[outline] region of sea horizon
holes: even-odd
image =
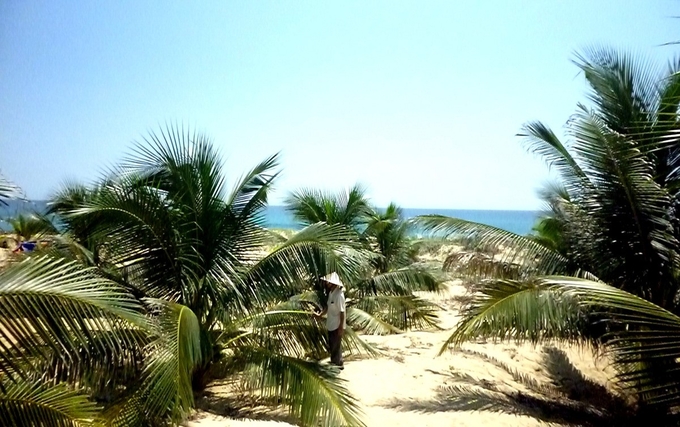
[[[500,209],[455,209],[433,208],[402,208],[404,218],[409,219],[423,215],[442,215],[480,223],[496,227],[522,235],[526,235],[530,232],[541,212],[540,210]],[[35,212],[44,213],[47,207],[47,200],[22,201],[18,200],[9,200],[7,206],[0,206],[0,229],[7,230],[9,225],[6,220],[19,214]],[[265,210],[265,223],[268,228],[277,229],[298,230],[302,228],[301,224],[295,221],[291,214],[284,205],[268,205]]]

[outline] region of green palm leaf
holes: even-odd
[[[392,202],[382,213],[375,209],[370,214],[363,234],[369,241],[379,256],[374,259],[372,263],[378,272],[383,273],[390,270],[409,266],[416,260],[411,241],[409,235],[412,230],[412,223],[404,220],[402,210]]]
[[[227,347],[232,348],[236,351],[240,344],[264,346],[270,350],[276,350],[284,355],[293,357],[308,358],[319,360],[327,356],[328,350],[328,339],[324,321],[313,316],[311,311],[303,310],[299,302],[292,300],[264,312],[255,314],[239,321],[240,331],[235,338],[227,342]],[[346,330],[343,340],[344,349],[351,354],[364,354],[370,356],[376,356],[380,353],[351,330]]]
[[[558,253],[553,251],[530,238],[513,233],[496,227],[455,218],[438,215],[425,215],[414,218],[414,224],[434,236],[459,239],[473,237],[477,239],[482,244],[497,247],[506,247],[510,249],[502,261],[518,263],[537,270],[547,274],[565,273],[573,271],[567,259]]]
[[[361,295],[375,295],[379,294],[392,295],[408,295],[415,291],[425,291],[436,292],[442,290],[443,286],[441,280],[435,277],[432,272],[426,269],[421,269],[413,267],[408,267],[373,275],[372,277],[356,283],[354,286]]]
[[[23,193],[20,188],[6,178],[0,173],[0,205],[5,205],[7,204],[4,199],[24,199]]]
[[[397,329],[403,330],[414,329],[424,329],[439,328],[437,311],[439,307],[432,303],[426,300],[415,296],[411,294],[405,295],[384,295],[366,296],[362,298],[356,303],[356,307],[383,321]]]
[[[668,266],[673,265],[678,242],[674,234],[668,209],[672,204],[670,194],[653,179],[654,167],[650,160],[631,142],[605,129],[598,118],[589,113],[583,112],[577,116],[581,118],[573,128],[575,141],[574,148],[583,160],[584,166],[597,189],[579,202],[594,225],[596,233],[590,237],[591,259],[583,259],[584,268],[591,270],[602,279],[639,295],[648,291],[648,298],[662,305],[669,303],[671,297],[677,290],[677,285],[668,286],[672,279]],[[607,253],[610,262],[604,264],[597,253]],[[588,252],[584,251],[583,256],[588,257]]]
[[[337,272],[343,277],[351,276],[366,260],[367,256],[353,241],[355,233],[341,225],[327,225],[323,222],[308,226],[277,246],[268,254],[248,269],[244,283],[255,285],[247,287],[254,293],[248,296],[252,299],[270,303],[284,299],[306,288],[310,282],[331,272]]]
[[[21,214],[6,221],[11,225],[13,233],[23,240],[26,241],[31,240],[49,235],[54,235],[58,233],[56,228],[47,217],[41,215],[33,214],[27,215]]]
[[[660,70],[652,61],[623,52],[619,52],[613,49],[601,47],[591,47],[576,55],[575,63],[583,72],[592,89],[588,97],[595,105],[609,128],[618,133],[639,135],[644,134],[646,124],[651,122],[650,113],[654,111],[655,103],[658,96],[658,84],[661,74]]]
[[[564,186],[570,191],[577,191],[582,187],[589,187],[591,184],[586,173],[581,168],[577,161],[572,155],[567,148],[549,128],[540,122],[529,122],[523,126],[522,130],[518,136],[523,137],[528,150],[538,155],[543,158],[549,168],[555,168],[560,175]]]
[[[26,259],[0,272],[0,373],[22,375],[22,368],[17,368],[20,361],[29,361],[34,358],[49,360],[56,354],[66,363],[77,364],[81,361],[79,355],[85,342],[93,346],[91,351],[100,354],[123,354],[139,340],[133,328],[146,328],[147,322],[140,312],[140,306],[134,298],[113,282],[97,276],[92,269],[82,268],[77,262],[43,257]],[[99,331],[111,331],[109,338],[101,341]]]
[[[212,142],[206,135],[181,126],[167,126],[157,132],[151,132],[143,142],[135,145],[133,152],[114,173],[117,177],[130,175],[141,178],[145,182],[172,196],[174,201],[193,205],[198,214],[204,207],[208,207],[214,199],[223,199],[224,193],[223,188],[224,180],[222,175],[219,155],[213,147]],[[198,195],[200,203],[194,204]]]
[[[494,256],[478,251],[470,252],[457,252],[450,255],[444,260],[443,269],[449,271],[453,272],[459,277],[466,279],[472,283],[488,278],[509,279],[513,279],[517,280],[523,277],[530,276],[533,271],[529,270],[518,263],[504,261],[496,259]]]
[[[260,347],[241,347],[237,356],[248,365],[247,382],[252,391],[267,399],[281,402],[292,414],[298,418],[303,426],[322,426],[326,427],[345,426],[349,427],[366,425],[360,420],[361,413],[358,405],[349,393],[342,380],[335,375],[335,369],[323,367],[317,363],[286,356]]]
[[[147,350],[149,356],[144,372],[144,382],[141,388],[140,394],[143,398],[143,406],[147,415],[151,419],[168,419],[174,423],[183,421],[193,407],[192,373],[195,368],[202,360],[199,322],[195,315],[188,307],[173,303],[156,300],[150,302],[158,314],[157,323],[156,339],[149,344]]]
[[[360,186],[356,185],[347,191],[335,194],[312,189],[302,189],[290,195],[286,202],[287,207],[295,219],[306,225],[322,222],[332,225],[339,224],[355,229],[366,220],[370,210],[364,189]]]
[[[664,407],[680,404],[680,366],[677,361],[680,350],[680,317],[644,299],[603,283],[570,277],[546,277],[531,283],[504,281],[488,282],[482,287],[470,306],[463,314],[463,319],[442,349],[479,337],[506,340],[529,341],[535,343],[554,340],[584,343],[602,348],[611,355],[612,362],[617,371],[616,379],[621,386],[647,405],[660,405]]]
[[[71,389],[63,384],[48,386],[38,383],[24,382],[17,384],[6,384],[0,392],[0,418],[3,426],[12,427],[30,426],[69,427],[79,427],[100,425],[97,405],[89,400],[87,395]]]
[[[570,295],[563,295],[540,282],[533,281],[489,280],[479,285],[472,301],[463,312],[463,318],[440,351],[440,355],[451,345],[458,346],[464,342],[479,337],[504,340],[529,341],[533,343],[554,339],[568,341],[581,339],[586,319],[584,313]]]
[[[395,334],[403,332],[402,330],[387,322],[367,312],[356,307],[347,307],[347,323],[353,327],[369,335],[384,335]]]
[[[190,253],[190,242],[183,242],[179,237],[174,227],[177,215],[175,210],[171,209],[162,194],[152,188],[139,185],[138,177],[127,177],[114,184],[103,187],[91,198],[66,214],[73,221],[91,221],[94,225],[87,230],[100,241],[106,241],[108,262],[129,269],[141,269],[145,274],[144,280],[133,284],[148,296],[176,299],[182,296],[182,284],[185,278],[185,273],[181,268],[181,262],[195,259]]]
[[[252,327],[252,339],[260,345],[266,346],[270,349],[276,349],[282,354],[293,357],[321,359],[326,352],[327,344],[325,327],[308,311],[296,310],[296,304],[288,304],[284,303],[274,308],[247,318],[246,325]]]
[[[278,155],[274,155],[266,159],[250,171],[244,175],[234,188],[231,194],[227,200],[227,204],[233,207],[238,216],[243,218],[247,218],[260,211],[266,206],[268,192],[273,182],[280,174],[273,170],[278,167]]]

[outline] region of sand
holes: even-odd
[[[7,263],[11,255],[11,251],[8,249],[0,248],[0,268],[4,267]]]
[[[443,331],[419,331],[387,336],[364,336],[365,340],[382,351],[385,356],[375,359],[347,360],[345,370],[339,375],[347,380],[349,389],[362,405],[367,426],[373,427],[392,426],[400,427],[461,426],[525,426],[562,425],[565,417],[565,403],[567,419],[574,405],[581,405],[577,400],[598,404],[598,399],[609,403],[607,389],[611,388],[608,378],[612,375],[604,359],[594,357],[591,350],[568,347],[536,347],[511,343],[471,343],[458,350],[445,352],[441,357],[436,355],[458,320],[459,300],[466,290],[457,282],[451,282],[447,294],[428,296],[442,306],[441,316]],[[294,425],[279,411],[243,410],[232,413],[214,404],[210,413],[200,409],[186,425],[192,427],[240,426],[259,427],[276,426],[281,427]],[[549,399],[538,394],[525,385],[532,381],[541,386],[549,387],[547,391],[562,390],[564,395],[552,396],[551,404],[545,404]],[[208,391],[210,395],[228,398],[229,387],[215,383]],[[446,387],[463,387],[458,400],[452,400]],[[566,395],[576,400],[567,400]],[[503,392],[509,393],[510,399]]]

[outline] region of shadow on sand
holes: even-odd
[[[299,421],[287,414],[285,410],[278,408],[275,402],[268,402],[262,399],[258,399],[250,395],[238,393],[233,393],[233,383],[225,381],[223,384],[216,383],[195,399],[197,409],[213,414],[229,418],[283,422],[295,425]]]
[[[640,419],[635,416],[634,407],[623,398],[614,394],[605,387],[586,378],[569,360],[564,352],[555,348],[550,347],[543,349],[543,365],[551,382],[541,383],[531,376],[519,372],[508,365],[483,353],[466,350],[460,350],[468,355],[480,358],[509,373],[517,385],[514,390],[502,388],[487,380],[475,378],[467,374],[453,371],[447,374],[439,372],[436,374],[447,375],[457,385],[441,387],[435,398],[425,400],[405,399],[394,399],[387,402],[382,406],[401,411],[432,412],[486,411],[528,416],[544,422],[584,426],[601,426],[605,425],[626,426],[640,425]]]

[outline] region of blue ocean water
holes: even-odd
[[[467,210],[445,209],[404,208],[403,212],[406,219],[421,215],[434,214],[448,216],[481,223],[493,226],[523,235],[528,234],[540,213],[535,211],[501,210]],[[44,212],[46,208],[46,201],[23,202],[17,201],[9,201],[9,206],[0,206],[0,229],[7,229],[7,223],[2,220],[26,212]],[[266,224],[269,228],[286,229],[301,229],[300,224],[296,223],[290,214],[283,206],[269,206],[265,212]]]
[[[404,208],[403,210],[404,218],[409,219],[418,216],[432,214],[448,216],[489,225],[510,231],[517,234],[524,235],[530,232],[540,212],[536,211],[502,210],[468,210],[446,209]],[[293,219],[283,206],[269,206],[266,213],[268,227],[282,229],[297,229],[302,228]]]

